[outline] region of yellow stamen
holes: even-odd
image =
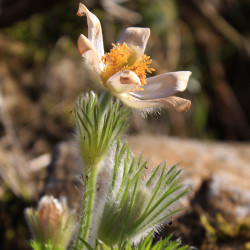
[[[148,73],[152,73],[155,69],[149,66],[152,61],[148,55],[147,57],[144,53],[142,56],[138,54],[138,60],[136,60],[135,55],[135,51],[133,46],[131,46],[131,50],[125,42],[120,45],[119,42],[117,45],[113,44],[112,43],[113,48],[111,49],[109,53],[105,53],[105,54],[102,58],[102,60],[104,67],[101,73],[101,77],[105,83],[111,76],[120,71],[125,70],[129,70],[134,71],[139,78],[140,78],[141,84],[142,85],[138,86],[138,90],[144,89],[139,86],[143,86],[146,85],[146,74]]]

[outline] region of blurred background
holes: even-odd
[[[86,18],[76,16],[79,0],[46,0],[42,1],[22,0],[0,0],[0,196],[1,214],[0,241],[4,249],[28,249],[27,242],[29,235],[23,216],[23,210],[26,206],[35,204],[41,193],[45,193],[44,180],[47,184],[52,170],[40,171],[48,164],[52,152],[57,144],[74,138],[74,121],[71,114],[76,99],[82,92],[93,88],[86,75],[76,44],[79,34],[87,34]],[[118,0],[87,0],[83,2],[100,20],[102,24],[105,47],[107,52],[124,29],[129,26],[150,27],[151,33],[146,52],[153,60],[152,64],[158,74],[171,71],[186,70],[192,71],[187,91],[180,96],[192,101],[191,109],[187,113],[181,114],[167,110],[161,111],[160,115],[143,117],[136,113],[131,117],[130,136],[147,134],[172,136],[210,141],[234,142],[246,144],[250,141],[250,26],[250,0],[133,0],[128,1]],[[198,243],[190,240],[191,244],[202,246],[202,239]],[[203,226],[205,236],[206,227]]]

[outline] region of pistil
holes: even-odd
[[[134,72],[140,79],[141,83],[137,90],[142,89],[142,86],[146,85],[146,77],[147,73],[151,73],[155,70],[150,65],[152,61],[149,56],[140,53],[140,51],[132,46],[129,48],[125,42],[124,43],[115,45],[116,44],[112,44],[113,48],[107,53],[102,57],[102,62],[104,66],[101,74],[102,80],[106,83],[109,78],[116,73],[120,71],[126,70],[130,70]]]

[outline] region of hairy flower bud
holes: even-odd
[[[28,224],[32,233],[33,233],[34,239],[38,241],[42,244],[50,244],[54,247],[57,247],[61,249],[66,249],[75,230],[76,221],[73,210],[69,210],[65,198],[59,200],[51,196],[45,195],[39,202],[38,207],[35,211],[33,208],[27,208],[25,211],[25,216]]]

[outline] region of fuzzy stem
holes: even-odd
[[[86,243],[88,241],[89,231],[92,218],[93,209],[95,194],[95,186],[98,172],[99,168],[99,164],[98,164],[94,166],[87,166],[83,169],[85,170],[84,177],[85,178],[84,183],[84,189],[82,206],[81,211],[81,220],[78,234],[75,245],[75,249],[84,249],[84,245],[82,241],[83,239]]]
[[[92,127],[92,133],[89,132],[88,137],[88,141],[94,141],[93,146],[88,154],[89,157],[82,155],[83,162],[85,163],[83,167],[84,169],[84,185],[82,205],[81,212],[81,218],[78,235],[76,239],[75,245],[75,249],[80,250],[85,248],[84,242],[88,242],[90,228],[92,219],[93,209],[95,197],[96,181],[102,159],[105,155],[99,156],[98,141],[102,132],[98,130],[100,128],[104,129],[101,124],[98,124],[97,121],[102,121],[109,108],[112,99],[112,95],[108,92],[104,92],[100,98],[98,105],[98,107],[94,105],[92,110],[93,114],[88,113],[84,118],[88,120],[90,125],[91,123],[90,121],[93,117],[95,126],[94,129]],[[96,155],[92,156],[93,151],[98,151]],[[81,143],[86,143],[86,141],[82,139]],[[88,126],[84,129],[88,132]],[[79,131],[81,131],[81,125],[79,127]],[[88,117],[92,114],[92,118]],[[80,124],[84,125],[84,121]],[[100,143],[103,144],[102,140]],[[99,108],[99,113],[97,112]],[[97,120],[97,115],[99,116]],[[109,145],[113,142],[110,142]]]

